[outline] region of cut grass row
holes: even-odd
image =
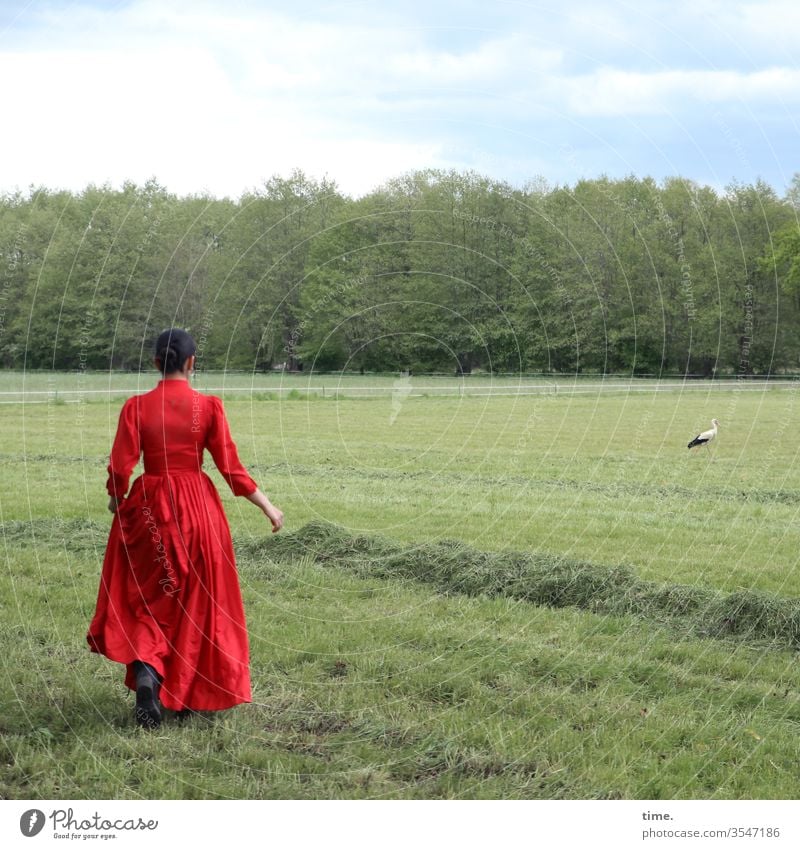
[[[707,588],[639,580],[629,567],[607,567],[563,557],[523,552],[483,552],[455,540],[404,546],[376,535],[351,535],[339,527],[324,523],[311,523],[295,533],[259,541],[243,542],[238,548],[247,556],[283,560],[301,560],[310,558],[316,562],[351,569],[362,576],[419,581],[433,585],[439,593],[510,598],[556,608],[568,606],[613,615],[633,615],[656,621],[668,621],[683,631],[704,636],[737,635],[756,640],[771,640],[789,647],[800,645],[800,602],[773,594],[746,590],[725,594]]]
[[[312,522],[292,534],[235,540],[237,558],[255,562],[312,562],[351,571],[362,577],[418,582],[432,585],[437,592],[447,595],[502,597],[553,608],[572,607],[601,614],[633,616],[674,627],[684,636],[739,637],[790,648],[800,646],[800,601],[749,589],[727,594],[709,588],[640,580],[629,566],[611,567],[537,552],[481,551],[453,539],[407,547],[380,535],[352,535],[342,528],[328,523]],[[10,547],[48,547],[61,551],[101,554],[105,545],[106,527],[90,520],[40,520],[0,524],[0,535]]]

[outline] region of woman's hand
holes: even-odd
[[[275,533],[279,531],[283,525],[284,515],[281,510],[274,506],[260,489],[257,489],[253,492],[245,497],[261,509],[270,521],[272,525],[272,532]]]
[[[119,507],[123,500],[113,496],[109,498],[108,508],[111,513],[116,513]]]
[[[270,503],[268,508],[264,512],[269,519],[272,525],[272,532],[275,533],[279,531],[282,527],[284,519],[284,515],[282,511]]]

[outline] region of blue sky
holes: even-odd
[[[334,178],[344,192],[358,195],[407,170],[428,167],[472,169],[519,186],[540,176],[552,185],[605,174],[665,177],[678,174],[720,189],[732,181],[766,180],[781,194],[800,167],[800,4],[793,0],[660,2],[445,2],[319,2],[187,1],[0,3],[0,70],[3,82],[4,131],[0,136],[0,191],[34,184],[80,189],[90,182],[144,181],[152,176],[178,193],[203,192],[234,196],[296,166],[314,176]]]

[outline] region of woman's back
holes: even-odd
[[[215,396],[202,395],[185,380],[162,379],[151,392],[128,399],[120,413],[120,431],[111,453],[109,473],[116,492],[125,492],[132,471],[142,454],[145,474],[159,475],[202,470],[204,449],[208,450],[220,472],[236,495],[248,495],[256,489],[256,485],[239,461],[236,446],[231,437],[221,400]]]

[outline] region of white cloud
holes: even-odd
[[[800,98],[800,69],[773,68],[747,73],[735,71],[669,71],[646,73],[603,68],[593,73],[575,78],[558,80],[554,86],[556,95],[563,86],[569,111],[581,116],[626,116],[675,114],[686,110],[687,106],[729,103],[762,107],[766,103],[798,102]]]
[[[580,5],[567,10],[567,18],[569,27],[572,32],[579,32],[582,38],[590,44],[597,44],[608,39],[616,43],[621,42],[633,44],[639,36],[640,22],[623,7],[593,3]]]
[[[0,74],[6,79],[24,79],[25,85],[7,89],[4,106],[12,131],[0,135],[0,161],[4,162],[2,183],[9,188],[9,177],[19,186],[32,182],[77,189],[89,182],[120,182],[125,178],[143,181],[154,174],[178,192],[207,191],[235,195],[275,173],[284,173],[299,165],[318,177],[327,172],[349,193],[363,193],[399,168],[404,170],[437,160],[437,145],[351,135],[341,140],[311,113],[305,114],[301,104],[242,97],[213,58],[203,51],[184,49],[175,51],[155,50],[130,55],[100,51],[89,54],[50,53],[0,56]]]
[[[48,14],[47,25],[26,51],[0,54],[1,78],[16,81],[5,93],[5,114],[16,117],[18,131],[0,136],[1,185],[39,183],[77,188],[87,183],[156,177],[177,191],[206,189],[235,195],[274,173],[300,166],[314,175],[330,174],[348,192],[361,193],[400,171],[443,164],[440,153],[444,141],[409,130],[407,124],[440,103],[435,90],[443,85],[496,84],[513,71],[514,56],[526,47],[517,37],[491,40],[470,51],[425,50],[417,35],[300,21],[246,8],[232,13],[201,7],[179,9],[144,1],[114,12],[88,8],[71,9],[67,15]],[[555,51],[528,51],[523,59],[528,67],[544,67],[559,61]]]
[[[395,78],[398,83],[404,81],[419,85],[443,86],[450,85],[486,85],[504,83],[524,73],[540,74],[553,71],[561,65],[562,51],[555,49],[541,49],[533,46],[528,38],[520,35],[512,35],[504,38],[495,38],[484,42],[475,49],[458,54],[454,52],[419,48],[412,52],[402,52],[388,58],[386,64],[387,76]]]
[[[800,7],[795,0],[769,0],[768,2],[746,3],[734,14],[742,34],[750,41],[754,38],[773,47],[777,45],[789,48],[797,59],[797,49],[800,42]],[[729,9],[728,14],[734,11]]]
[[[461,147],[465,164],[493,162],[496,177],[504,169],[546,171],[548,151],[537,139],[562,135],[575,125],[591,135],[594,118],[674,115],[701,122],[709,105],[782,110],[800,98],[800,72],[791,67],[696,67],[686,61],[686,44],[701,46],[710,29],[700,24],[713,5],[718,14],[714,26],[749,28],[763,39],[781,25],[759,14],[788,16],[787,31],[798,32],[800,14],[783,2],[718,6],[718,0],[702,0],[677,8],[658,3],[570,6],[551,15],[485,29],[465,27],[456,41],[445,30],[390,25],[382,4],[367,5],[358,16],[325,20],[308,6],[292,14],[256,3],[136,1],[120,8],[69,6],[62,11],[31,12],[25,24],[0,41],[15,47],[0,53],[6,132],[0,136],[0,189],[36,182],[79,189],[88,182],[143,180],[153,175],[178,192],[208,190],[235,195],[271,175],[299,167],[316,176],[330,175],[348,192],[361,193],[401,171],[453,163],[452,150]],[[673,26],[682,27],[684,58],[679,70],[645,52]]]

